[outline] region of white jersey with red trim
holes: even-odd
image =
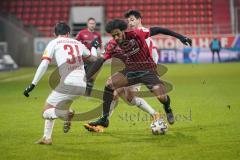
[[[73,70],[78,70],[85,73],[83,60],[91,55],[90,51],[80,42],[74,39],[69,38],[65,37],[59,37],[55,39],[51,41],[50,41],[46,48],[42,57],[42,59],[46,59],[50,61],[54,58],[56,61],[57,65],[59,68],[59,72],[61,76],[66,75],[66,73],[69,73],[69,71],[74,72]]]
[[[69,64],[74,65],[72,64],[77,64],[83,67],[83,61],[82,56],[84,57],[88,57],[91,55],[89,50],[80,42],[74,39],[63,37],[59,37],[55,39],[51,41],[50,41],[46,48],[42,57],[42,59],[47,59],[51,61],[53,57],[54,58],[55,58],[58,67],[66,63]]]
[[[85,77],[85,73],[83,60],[91,56],[91,52],[80,42],[74,39],[73,39],[66,37],[59,37],[55,39],[51,41],[50,41],[46,48],[42,57],[42,60],[46,60],[50,61],[54,58],[57,64],[62,84],[74,86],[78,86],[83,85],[82,82],[84,81]],[[39,79],[39,76],[34,76],[37,78],[34,78],[33,83],[37,83]]]

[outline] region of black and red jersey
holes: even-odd
[[[120,44],[117,44],[117,43],[114,39],[110,40],[106,46],[106,51],[104,55],[104,59],[106,60],[115,57],[113,58],[118,58],[122,60],[123,61],[125,65],[127,70],[131,71],[146,70],[154,70],[156,69],[156,65],[151,57],[149,50],[149,49],[145,40],[147,38],[150,36],[150,31],[147,29],[136,29],[129,31],[125,31],[125,37],[124,41]]]

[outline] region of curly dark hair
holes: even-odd
[[[142,18],[141,13],[140,11],[136,10],[128,10],[124,15],[125,18],[130,18],[128,17],[133,16],[137,19]]]
[[[55,25],[55,30],[54,28],[55,34],[56,36],[61,35],[67,35],[65,34],[70,33],[70,29],[69,25],[68,25],[64,22],[60,22]]]
[[[114,29],[120,29],[122,31],[126,30],[128,25],[127,24],[124,20],[119,19],[116,19],[109,21],[106,26],[105,29],[107,33],[111,33]]]

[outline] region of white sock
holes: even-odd
[[[53,129],[55,120],[51,120],[47,119],[45,121],[44,132],[44,136],[46,139],[50,139],[52,134]]]
[[[135,105],[144,111],[150,114],[151,115],[155,114],[157,112],[143,99],[138,97],[134,97],[131,102],[131,104]]]

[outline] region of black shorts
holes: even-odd
[[[147,86],[147,88],[151,90],[153,87],[154,86],[158,84],[163,84],[163,81],[160,80],[156,72],[152,71],[131,71],[123,70],[119,72],[121,73],[126,77],[127,77],[129,87],[131,85],[132,85],[136,84],[141,83]]]

